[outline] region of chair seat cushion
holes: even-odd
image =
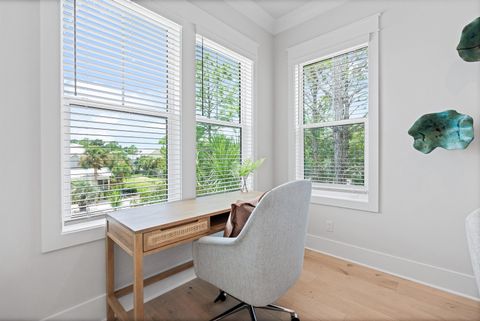
[[[224,237],[237,237],[245,225],[254,209],[265,194],[262,195],[252,200],[248,201],[238,201],[235,203],[231,204],[231,211],[224,230]]]

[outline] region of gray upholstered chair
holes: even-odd
[[[466,231],[469,250],[470,252],[473,269],[477,284],[479,293],[480,293],[480,209],[477,209],[472,213],[467,216],[466,221]]]
[[[307,218],[311,192],[311,182],[304,180],[290,182],[275,188],[265,195],[254,210],[242,231],[236,238],[228,238],[209,236],[201,238],[193,244],[193,254],[195,271],[198,277],[222,289],[219,297],[223,302],[227,294],[242,302],[211,320],[219,320],[245,308],[249,310],[252,320],[256,320],[255,308],[266,309],[290,313],[292,320],[299,320],[295,311],[281,307],[272,304],[286,292],[296,281],[302,271],[307,225]]]

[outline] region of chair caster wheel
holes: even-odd
[[[292,316],[291,319],[291,321],[299,321],[301,320],[297,317]]]
[[[220,290],[220,292],[216,299],[215,298],[214,303],[216,303],[220,301],[222,302],[226,301],[227,297],[226,292]]]

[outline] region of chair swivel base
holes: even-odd
[[[250,315],[251,321],[257,321],[256,312],[255,314],[255,309],[264,309],[273,311],[289,313],[291,317],[291,321],[300,321],[300,320],[297,314],[294,310],[289,309],[279,306],[270,304],[266,306],[255,307],[244,302],[242,302],[226,311],[212,319],[209,321],[217,321],[221,320],[226,317],[238,312],[244,309],[248,309]],[[221,290],[214,302],[225,301],[227,297],[227,293]]]

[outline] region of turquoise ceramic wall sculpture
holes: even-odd
[[[458,53],[462,59],[468,62],[473,62],[480,61],[480,17],[479,17],[463,28],[461,37],[460,42],[457,47]]]
[[[420,117],[413,125],[408,132],[414,139],[413,147],[423,153],[428,154],[437,147],[441,147],[449,150],[454,149],[465,149],[474,138],[473,127],[473,120],[470,116],[458,113],[454,110],[447,110],[442,112],[427,114]]]

